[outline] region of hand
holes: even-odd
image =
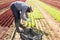
[[[27,22],[31,22],[30,18],[27,18]]]

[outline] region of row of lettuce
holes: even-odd
[[[38,19],[43,18],[43,17],[39,10],[34,4],[31,0],[28,0],[27,3],[29,6],[32,6],[33,10],[34,11],[28,14],[30,19],[31,19],[31,22],[27,22],[27,25],[25,26],[30,27],[36,27],[35,20]]]
[[[50,5],[46,4],[45,3],[38,0],[35,0],[37,3],[38,4],[50,15],[58,22],[60,22],[60,10]]]

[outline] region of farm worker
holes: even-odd
[[[15,21],[16,30],[19,32],[19,27],[18,29],[19,26],[23,28],[26,28],[20,23],[21,19],[29,22],[30,21],[28,17],[28,13],[33,11],[32,10],[31,6],[29,6],[25,3],[20,1],[14,1],[16,2],[12,2],[10,6],[11,9],[13,13]],[[24,16],[25,14],[25,18]]]

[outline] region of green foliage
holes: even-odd
[[[60,10],[57,10],[56,8],[49,5],[37,0],[34,0],[39,4],[40,4],[41,7],[50,15],[57,21],[60,22]]]
[[[31,0],[28,0],[27,3],[28,4],[31,6],[32,6],[33,10],[34,11],[28,14],[30,19],[31,19],[31,22],[27,22],[28,27],[35,27],[36,26],[35,23],[35,19],[42,18],[43,18],[43,17],[39,10],[34,4]]]

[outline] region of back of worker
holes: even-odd
[[[14,1],[16,2],[11,3],[11,5],[14,4],[17,9],[20,10],[22,9],[25,10],[28,8],[28,5],[23,2],[19,1]]]

